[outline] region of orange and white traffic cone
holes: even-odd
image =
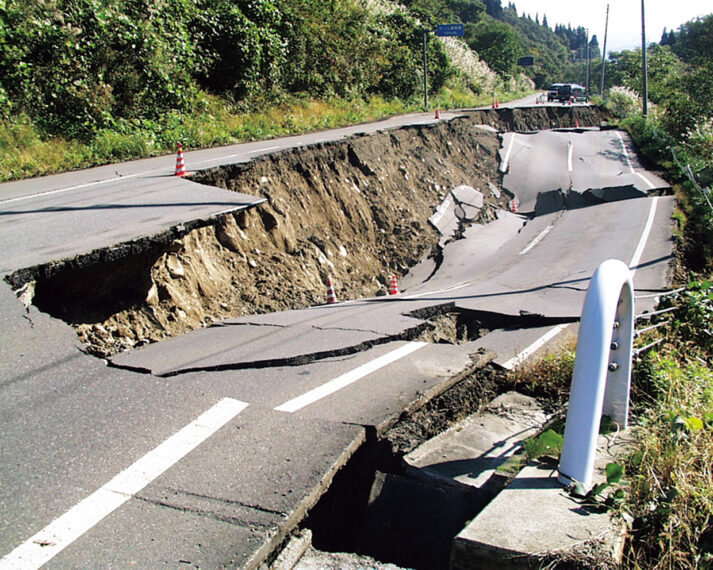
[[[390,279],[389,294],[390,295],[395,295],[399,294],[399,289],[397,279],[395,275],[392,275]]]
[[[440,113],[439,109],[436,109],[435,112],[435,119],[438,120],[440,119]]]
[[[580,128],[579,122],[577,118],[575,118],[575,126],[576,128]]]
[[[329,304],[333,304],[337,302],[336,294],[335,293],[333,284],[331,278],[327,278],[327,303]]]
[[[178,143],[177,159],[176,163],[175,176],[185,176],[187,174],[183,156],[182,143]]]

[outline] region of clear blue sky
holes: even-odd
[[[545,14],[551,29],[556,24],[570,24],[574,28],[581,26],[589,29],[590,36],[596,34],[601,49],[603,46],[607,3],[610,5],[607,51],[619,51],[641,46],[641,0],[586,0],[582,1],[570,0],[513,0],[519,15],[528,14],[534,19],[537,13],[541,22]],[[713,13],[713,0],[645,0],[646,32],[647,43],[659,41],[664,28],[677,30],[680,25],[690,20]],[[502,0],[503,6],[507,6],[509,0]]]

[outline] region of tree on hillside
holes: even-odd
[[[596,34],[592,36],[592,37],[589,43],[589,56],[590,60],[596,60],[601,58],[601,53],[598,41]]]
[[[699,18],[684,24],[679,28],[679,32],[676,36],[676,40],[673,45],[674,52],[684,61],[690,63],[701,61],[705,61],[713,59],[713,13],[703,18]]]
[[[478,0],[448,0],[448,4],[451,10],[457,15],[461,22],[466,23],[476,23],[481,19],[486,10],[485,4]]]
[[[0,3],[0,95],[5,97],[5,111],[32,116],[46,133],[85,138],[101,129],[114,126],[116,118],[135,120],[155,119],[168,112],[187,109],[196,91],[191,72],[200,62],[190,38],[190,23],[195,6],[188,0],[166,0],[161,10],[149,3],[130,2],[105,4],[99,0],[57,0],[51,10],[42,0],[8,0]]]
[[[465,38],[467,43],[492,69],[505,77],[510,77],[513,73],[517,58],[522,55],[522,48],[516,33],[510,25],[489,18],[482,20],[476,24],[467,24]]]
[[[196,75],[202,86],[215,93],[228,96],[237,101],[253,95],[260,90],[269,90],[280,84],[286,61],[283,40],[286,29],[283,20],[283,14],[273,0],[258,3],[223,0],[203,0],[196,11],[192,28],[192,34],[202,63]]]
[[[501,0],[485,0],[486,10],[487,14],[492,17],[499,20],[502,19],[503,13],[503,9],[501,4]]]
[[[659,44],[660,45],[662,46],[669,45],[669,37],[666,26],[664,27],[662,35]]]

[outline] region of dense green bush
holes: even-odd
[[[26,114],[45,133],[89,140],[108,129],[126,133],[128,129],[143,130],[164,122],[171,113],[193,113],[201,89],[224,98],[245,109],[278,102],[286,95],[303,93],[309,96],[353,98],[368,96],[409,99],[421,91],[423,24],[400,7],[371,11],[359,0],[316,1],[312,0],[147,0],[6,0],[0,4],[0,104],[4,118]],[[430,86],[436,92],[453,73],[443,47],[431,34],[428,42]]]
[[[189,71],[194,67],[195,52],[186,25],[195,6],[190,0],[165,0],[160,4],[138,0],[110,3],[99,0],[10,0],[0,4],[0,91],[7,100],[9,113],[26,112],[47,132],[81,137],[90,135],[102,128],[111,127],[116,118],[154,117],[169,109],[186,109],[196,90]]]

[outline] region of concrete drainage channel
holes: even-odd
[[[540,431],[553,415],[554,409],[544,409],[535,398],[513,392],[505,372],[489,363],[490,354],[481,354],[473,369],[453,386],[418,409],[404,413],[394,425],[380,433],[374,433],[335,478],[330,488],[271,564],[274,568],[394,568],[440,569],[449,567],[453,539],[507,483],[508,476],[495,471],[517,448],[521,440]]]

